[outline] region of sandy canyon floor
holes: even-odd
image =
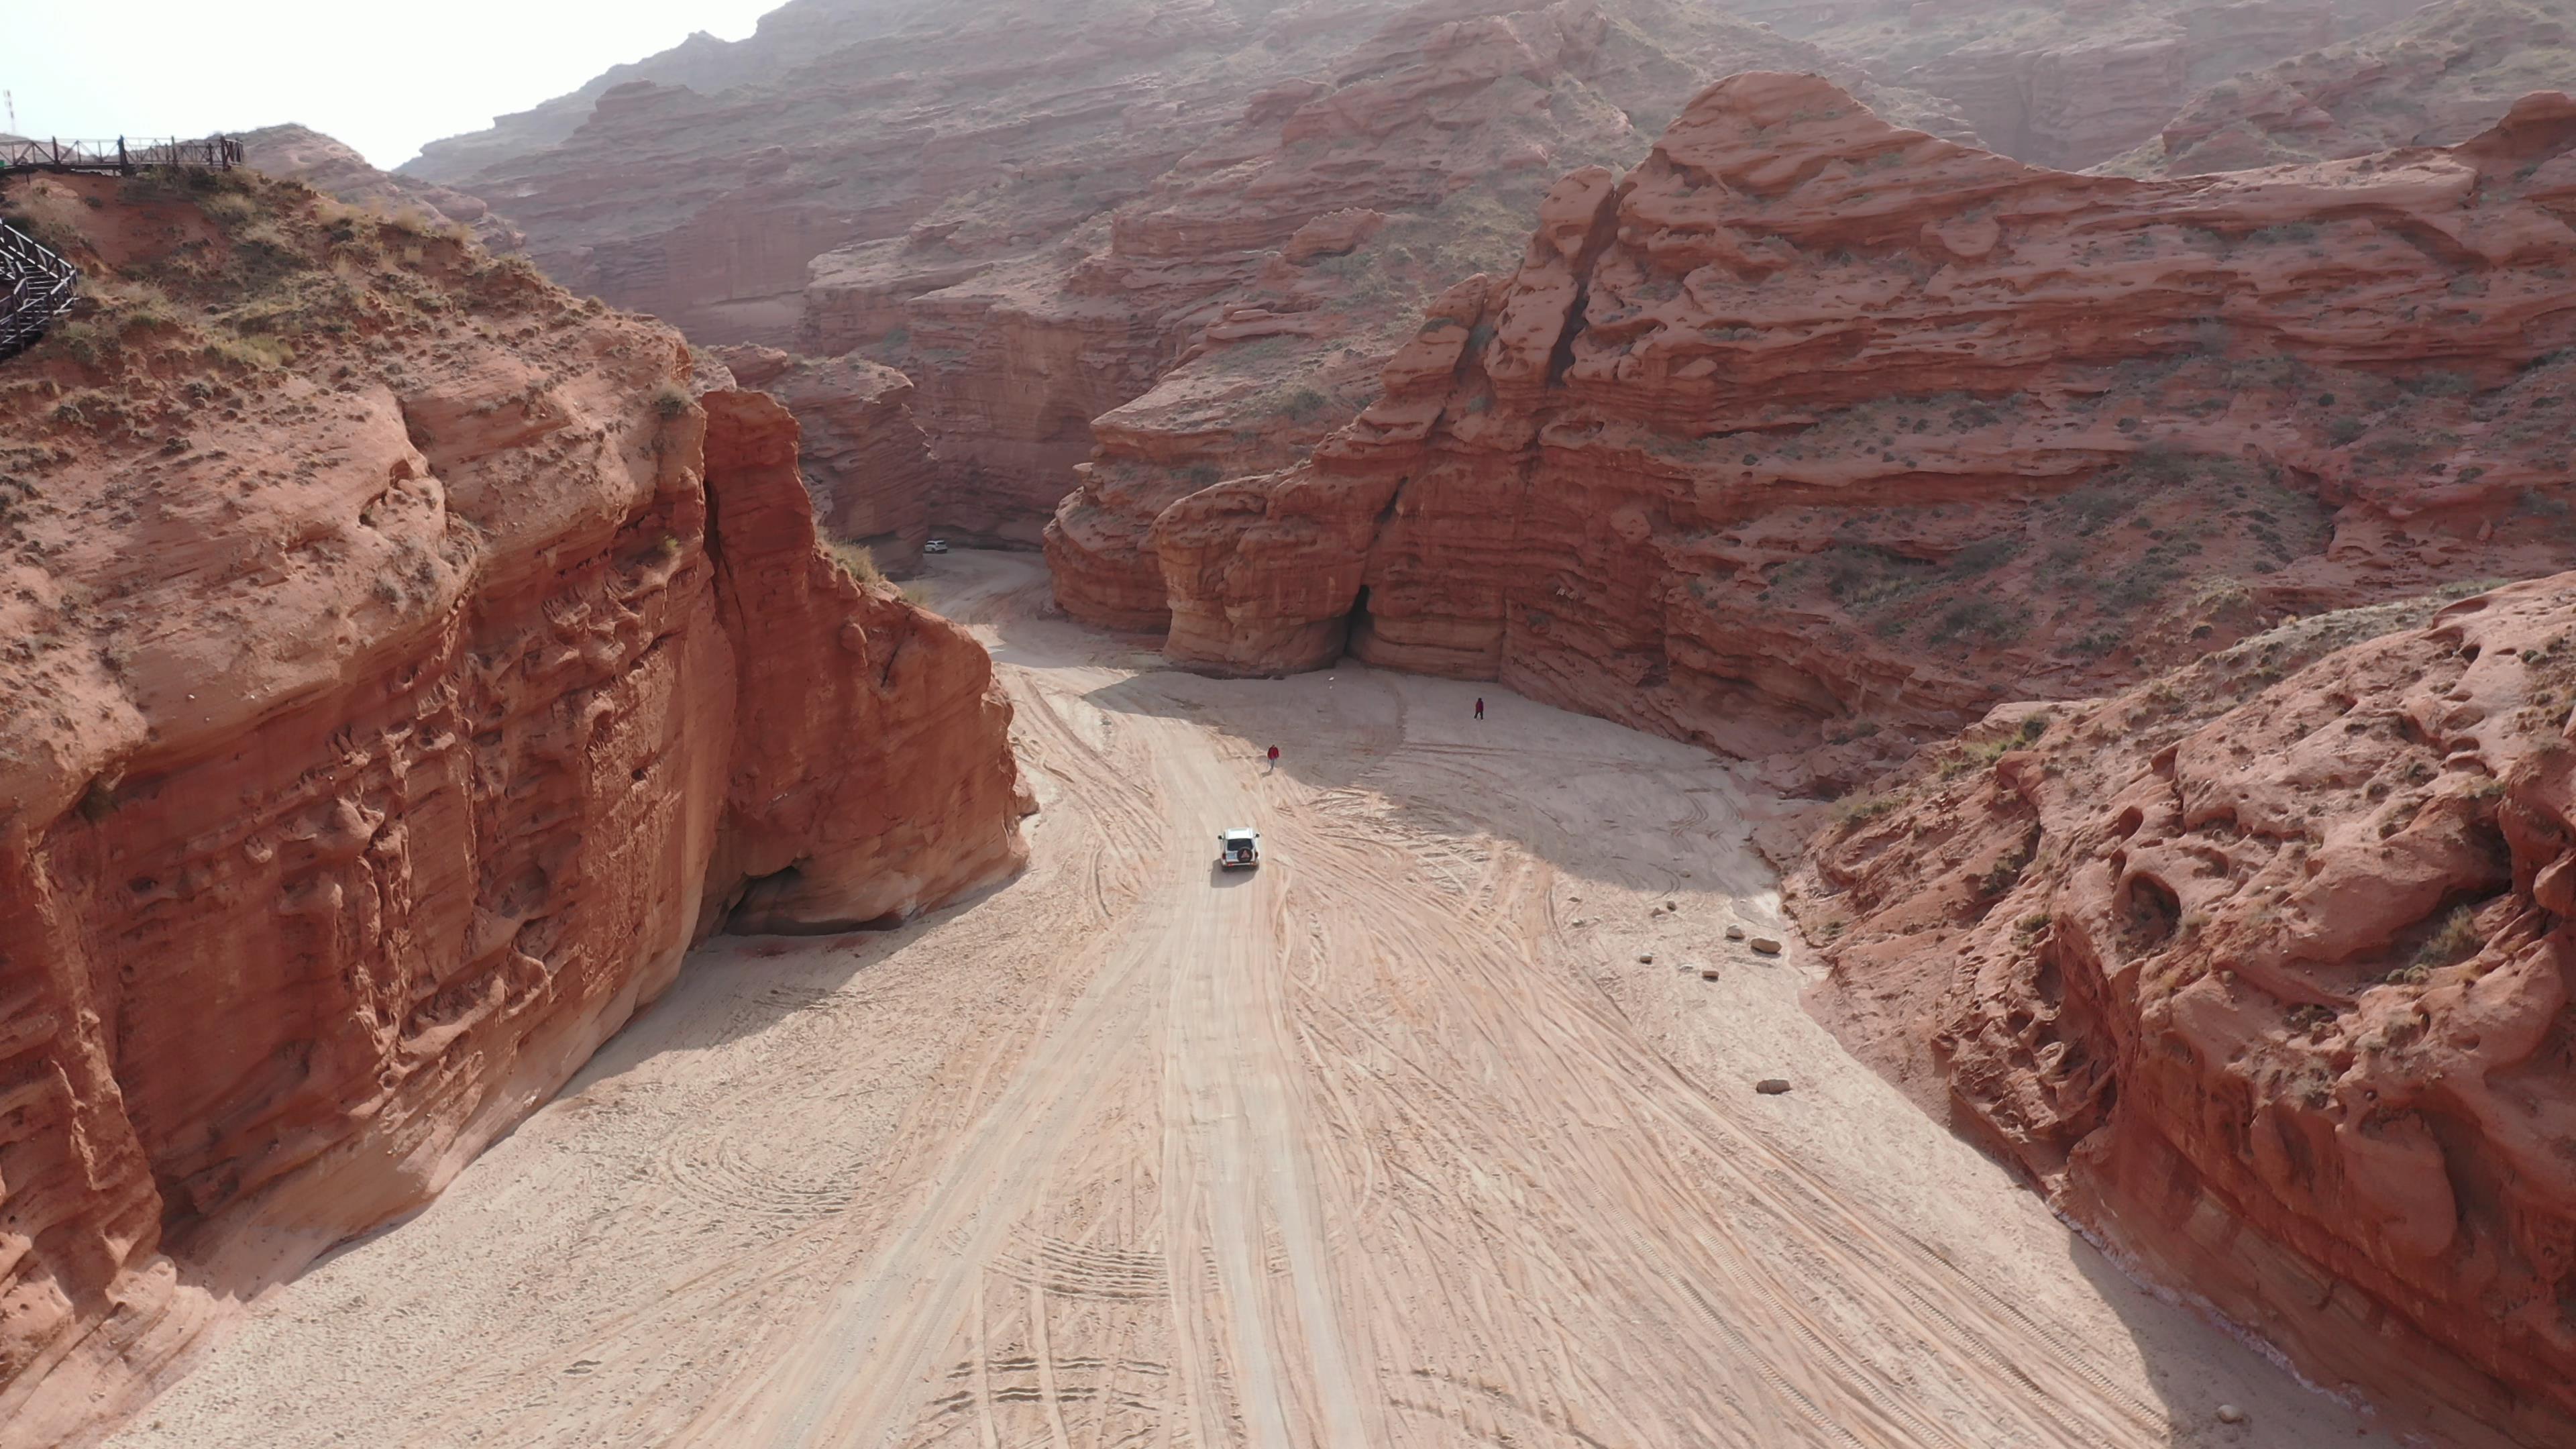
[[[1843,1054],[1797,1005],[1809,961],[1758,959],[1722,932],[1781,933],[1771,876],[1745,844],[1748,798],[1726,766],[1696,750],[1474,686],[1360,670],[1231,683],[1164,671],[1144,645],[1044,618],[1045,574],[1030,557],[961,553],[933,560],[936,603],[983,633],[1019,703],[1018,742],[1044,801],[1025,878],[896,932],[818,939],[720,939],[556,1100],[471,1167],[429,1211],[346,1249],[245,1310],[239,1330],[114,1442],[123,1446],[487,1445],[1204,1446],[2347,1445],[2387,1441],[2213,1328],[2139,1291],[2004,1175]],[[1240,822],[1263,829],[1269,863],[1252,875],[1212,871],[1214,832]]]

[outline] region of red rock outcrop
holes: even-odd
[[[2123,696],[2069,707],[2013,706],[1872,794],[1848,799],[1791,885],[1791,903],[1832,966],[1816,1005],[1847,1041],[2031,1173],[2063,1211],[2155,1281],[2177,1285],[2253,1329],[2327,1387],[2361,1391],[2446,1446],[2569,1443],[2576,1430],[2576,1075],[2569,1001],[2576,946],[2576,574],[2560,574],[2459,601],[2316,616],[2265,634]]]
[[[241,133],[246,164],[275,176],[297,180],[343,202],[375,206],[391,215],[411,211],[427,226],[456,226],[468,229],[487,252],[502,253],[519,250],[526,237],[478,197],[432,182],[378,170],[347,145],[301,125],[282,125]]]
[[[2565,86],[2576,71],[2576,46],[2570,45],[2570,7],[2562,0],[2441,0],[2396,23],[2349,41],[2229,79],[2199,93],[2145,143],[2101,169],[2122,175],[2188,175],[2310,160],[2350,158],[2393,147],[2460,143],[2495,123],[2521,94]]]
[[[865,545],[888,576],[902,578],[917,570],[929,529],[929,510],[937,469],[926,439],[910,408],[914,387],[904,374],[857,356],[815,360],[757,346],[712,349],[742,387],[767,392],[789,407],[802,431],[800,470],[823,530],[835,538]]]
[[[897,918],[1009,873],[1022,857],[1008,715],[982,650],[958,629],[847,577],[819,554],[790,417],[761,394],[687,395],[688,354],[668,329],[568,297],[521,262],[326,206],[300,185],[233,177],[21,183],[8,202],[86,268],[98,306],[0,375],[0,932],[0,1082],[0,1416],[15,1443],[64,1443],[131,1407],[232,1304],[343,1238],[420,1204],[672,980],[689,945],[728,922],[780,931]]]
[[[2561,270],[2576,204],[2576,102],[2540,95],[2472,143],[2311,167],[2156,183],[2049,172],[1884,124],[1821,79],[1755,74],[1711,87],[1628,178],[1594,168],[1559,183],[1516,275],[1454,290],[1388,369],[1383,398],[1295,468],[1223,483],[1169,504],[1148,527],[1174,615],[1167,654],[1192,667],[1255,673],[1318,667],[1338,657],[1506,682],[1534,696],[1751,755],[1815,744],[1818,724],[1853,719],[1957,727],[2003,699],[2085,694],[2224,644],[2283,611],[2355,606],[2456,580],[2541,574],[2570,547],[2561,436],[2576,299]]]

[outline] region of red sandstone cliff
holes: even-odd
[[[2224,81],[2201,92],[2162,125],[2157,135],[2101,169],[2127,175],[2188,175],[2307,160],[2348,158],[2400,146],[2458,143],[2489,127],[2524,93],[2567,86],[2576,72],[2576,47],[2570,44],[2571,7],[2563,0],[2441,0],[2396,23],[2354,39]]]
[[[1817,1006],[1849,1043],[2031,1173],[2062,1209],[2152,1279],[2182,1288],[2256,1331],[2328,1387],[2356,1387],[2447,1445],[2571,1443],[2576,1416],[2576,1069],[2567,1004],[2576,948],[2576,574],[2560,574],[2449,605],[2395,605],[2299,620],[2127,694],[2062,709],[2017,705],[1870,793],[1845,801],[1790,887],[1793,907],[1832,965]]]
[[[2315,167],[2154,184],[2046,171],[1885,125],[1820,79],[1746,74],[1705,92],[1631,176],[1589,169],[1559,183],[1517,273],[1456,287],[1387,370],[1383,398],[1296,467],[1210,486],[1124,526],[1153,550],[1173,617],[1167,653],[1195,667],[1254,673],[1317,667],[1339,657],[1506,682],[1533,695],[1750,755],[1807,747],[1860,721],[1957,727],[2002,699],[2077,695],[2222,645],[2282,611],[2352,606],[2460,579],[2545,573],[2570,546],[2562,449],[2575,295],[2561,271],[2576,202],[2576,104],[2537,96],[2475,142]]]
[[[780,931],[901,917],[1011,872],[1022,856],[1008,714],[982,649],[957,628],[848,578],[819,555],[790,417],[758,393],[686,394],[687,352],[666,328],[571,299],[524,266],[246,174],[188,184],[39,181],[11,191],[10,208],[83,262],[97,306],[0,375],[0,987],[7,1110],[0,1145],[0,1416],[15,1443],[59,1443],[132,1406],[223,1308],[349,1235],[419,1204],[670,982],[690,944],[727,923]]]
[[[960,538],[1030,546],[1089,461],[1108,506],[1085,500],[1057,528],[1058,567],[1099,576],[1067,604],[1103,624],[1158,620],[1128,543],[1139,498],[1174,500],[1202,481],[1283,465],[1353,416],[1401,339],[1394,326],[1455,277],[1504,267],[1543,177],[1583,164],[1632,165],[1687,97],[1708,79],[1747,69],[1833,75],[1893,120],[2051,164],[2088,165],[2156,133],[2196,87],[2392,19],[2394,0],[2243,4],[2116,0],[2059,13],[1973,2],[1742,7],[1742,17],[1672,0],[1425,0],[1396,10],[1357,1],[1280,9],[1218,0],[1094,0],[1041,7],[1010,0],[927,9],[795,0],[738,45],[700,37],[475,135],[433,145],[411,169],[473,191],[528,226],[533,256],[570,286],[667,317],[701,343],[758,341],[832,357],[859,349],[906,372],[938,462],[931,521]],[[1335,217],[1383,216],[1351,233]],[[816,394],[794,405],[812,428]]]

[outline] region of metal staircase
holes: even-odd
[[[77,270],[71,263],[6,222],[0,220],[0,360],[6,360],[34,343],[54,320],[70,309],[77,298]]]

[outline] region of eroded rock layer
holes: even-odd
[[[765,395],[720,391],[692,404],[680,339],[659,325],[576,302],[522,263],[323,204],[304,188],[245,175],[175,182],[39,181],[11,191],[9,207],[88,270],[97,312],[58,331],[0,380],[0,995],[8,1030],[0,1042],[0,1416],[22,1443],[59,1443],[128,1408],[222,1310],[344,1237],[420,1204],[671,981],[688,946],[725,923],[782,931],[899,918],[1010,872],[1022,856],[1007,715],[982,649],[960,630],[845,575],[818,553],[792,418]]]
[[[2448,605],[2394,605],[2313,617],[2251,639],[2148,687],[2075,707],[2013,706],[1872,794],[1845,801],[1792,885],[1792,904],[1833,967],[1818,1006],[1845,1039],[2033,1174],[2065,1211],[2158,1281],[2180,1286],[2257,1331],[2329,1387],[2358,1387],[2446,1445],[2564,1444],[2576,1430],[2576,1077],[2569,972],[2576,967],[2576,574],[2559,574]]]
[[[1383,397],[1296,467],[1204,488],[1118,529],[1145,536],[1165,581],[1173,659],[1248,674],[1318,667],[1340,656],[1505,682],[1540,697],[1749,754],[1812,744],[1820,721],[1966,723],[2002,699],[2081,694],[2224,644],[2280,613],[2363,604],[2462,578],[2531,576],[2554,568],[2571,544],[2562,434],[2576,296],[2561,267],[2576,236],[2576,102],[2540,95],[2472,143],[2317,166],[2157,183],[2049,172],[1886,124],[1816,77],[1747,74],[1708,89],[1627,178],[1596,167],[1558,183],[1518,272],[1454,288],[1385,371]]]

